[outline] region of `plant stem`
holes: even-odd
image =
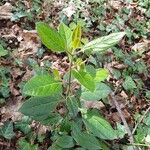
[[[71,57],[69,57],[70,61],[69,70],[69,77],[67,90],[66,95],[66,99],[68,97],[70,93],[71,83],[71,79],[72,75],[71,70],[73,61],[72,63],[72,54],[71,56],[70,54]]]
[[[134,139],[131,131],[124,116],[122,112],[119,104],[115,98],[115,96],[118,90],[119,86],[121,83],[116,87],[115,91],[111,94],[111,96],[112,100],[116,108],[123,123],[125,127],[129,137],[131,145],[133,142],[134,144]],[[138,150],[138,148],[136,147],[133,148],[136,150]]]

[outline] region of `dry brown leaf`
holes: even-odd
[[[114,121],[115,122],[122,122],[122,121],[118,112],[115,112],[110,115],[110,119]],[[129,121],[131,120],[131,116],[129,112],[125,109],[123,109],[122,112],[126,120]]]
[[[16,83],[11,80],[10,83],[10,87],[9,85],[11,93],[13,96],[18,96],[20,94],[19,90],[16,89]]]
[[[83,104],[84,107],[90,109],[91,108],[95,108],[99,110],[100,110],[106,106],[100,101],[84,101]]]
[[[20,120],[22,118],[22,114],[19,112],[18,111],[22,104],[21,99],[22,101],[22,96],[16,96],[15,99],[15,101],[11,99],[12,100],[9,100],[7,104],[0,109],[1,118],[1,122],[4,122],[10,119],[14,122]]]
[[[150,40],[144,40],[143,42],[137,43],[131,48],[135,51],[138,51],[142,53],[148,51],[150,46]]]
[[[31,50],[30,53],[32,51],[34,54],[41,45],[41,43],[39,39],[36,31],[34,30],[31,31],[23,30],[22,37],[23,39],[20,44],[20,48],[17,50],[20,51]]]
[[[3,6],[0,6],[0,19],[11,19],[11,18],[13,14],[11,12],[13,8],[13,7],[10,3],[6,2]]]

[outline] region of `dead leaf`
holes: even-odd
[[[76,11],[75,4],[71,2],[68,7],[67,7],[63,9],[63,13],[69,18],[76,12],[75,9]]]
[[[11,80],[10,83],[10,87],[9,85],[11,93],[13,96],[18,96],[20,94],[19,90],[16,89],[16,83]]]
[[[22,114],[19,112],[18,111],[21,106],[23,102],[21,102],[22,98],[22,96],[16,96],[15,99],[15,101],[10,99],[7,104],[0,109],[1,121],[2,122],[4,122],[10,119],[14,122],[20,120],[22,118]]]
[[[13,8],[13,7],[10,3],[6,2],[3,6],[0,6],[0,19],[11,19],[11,18],[13,14],[11,12]]]
[[[131,48],[135,51],[138,51],[142,53],[148,51],[149,49],[150,44],[150,40],[144,40],[143,42],[137,43]]]
[[[84,101],[83,104],[84,107],[90,109],[91,108],[95,108],[99,110],[100,110],[106,106],[100,101]]]

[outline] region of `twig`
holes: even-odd
[[[132,132],[132,136],[133,135],[141,122],[142,122],[146,115],[150,110],[150,106],[149,106],[142,116],[139,121],[135,126]]]
[[[70,92],[71,82],[71,77],[72,75],[71,71],[72,65],[72,60],[71,60],[69,68],[69,75],[68,86],[66,94],[66,97],[68,97]]]
[[[112,100],[115,105],[117,110],[124,125],[127,131],[128,135],[130,139],[130,142],[133,143],[134,143],[134,139],[131,131],[128,125],[124,116],[118,103],[114,97],[113,93],[111,97],[112,97]]]
[[[124,116],[121,110],[119,103],[116,101],[115,96],[118,90],[119,86],[121,83],[116,87],[115,91],[111,94],[111,96],[112,100],[115,105],[116,108],[123,123],[125,127],[128,134],[129,138],[131,144],[134,143],[134,139],[131,131]],[[134,149],[137,150],[136,146]]]
[[[129,144],[132,145],[136,146],[149,147],[150,149],[150,145],[148,144],[135,143],[131,143],[133,144]]]

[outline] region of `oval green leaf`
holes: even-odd
[[[59,33],[65,40],[67,46],[67,50],[69,50],[71,48],[72,36],[72,32],[70,28],[63,23],[61,23],[59,27]]]
[[[86,88],[90,90],[90,91],[94,91],[95,89],[95,84],[94,80],[91,75],[87,72],[86,72],[83,70],[78,71],[76,70],[72,70],[73,75],[80,83],[82,85]]]
[[[84,51],[92,50],[94,52],[99,52],[104,51],[112,47],[116,44],[122,39],[125,34],[125,32],[119,32],[117,33],[113,33],[107,36],[104,36],[94,40],[86,44],[83,48]]]
[[[59,137],[56,142],[56,146],[57,145],[63,148],[72,148],[74,146],[74,142],[72,137],[67,135],[62,135],[64,136]]]
[[[45,46],[53,51],[58,52],[64,52],[66,48],[65,40],[57,31],[53,29],[48,25],[42,22],[38,22],[36,25],[36,29],[41,40]]]
[[[109,74],[109,71],[107,69],[99,68],[101,69],[97,69],[96,72],[96,76],[94,80],[97,82],[100,82],[105,80],[105,78],[106,80]]]
[[[89,150],[98,150],[102,149],[98,140],[95,136],[94,138],[94,135],[86,133],[87,132],[83,132],[79,131],[78,126],[75,124],[73,124],[72,129],[73,129],[72,132],[73,137],[78,144],[82,147]]]
[[[54,78],[48,75],[38,75],[36,76],[35,76],[28,81],[25,85],[23,91],[24,94],[31,96],[49,96],[61,91],[61,85],[59,81],[56,81],[53,79]]]
[[[81,26],[79,25],[77,25],[73,32],[72,39],[72,45],[73,49],[79,48],[81,44]]]
[[[103,83],[98,83],[97,82],[95,91],[92,92],[88,90],[84,89],[81,94],[81,98],[82,100],[91,101],[97,101],[101,99],[107,98],[107,97],[111,92],[111,91],[110,87]]]
[[[84,120],[83,120],[85,125],[89,131],[90,131],[96,136],[102,139],[110,140],[117,139],[117,135],[116,132],[106,120],[101,117],[100,117],[96,115],[91,112],[87,112],[87,114],[83,115]]]
[[[55,109],[57,105],[60,100],[60,97],[56,95],[57,96],[45,97],[35,97],[28,99],[30,100],[25,101],[25,102],[19,110],[22,113],[27,116],[29,116],[33,118],[35,120],[41,120],[41,119],[43,120],[47,118],[50,114],[50,112],[54,111],[54,109]]]

